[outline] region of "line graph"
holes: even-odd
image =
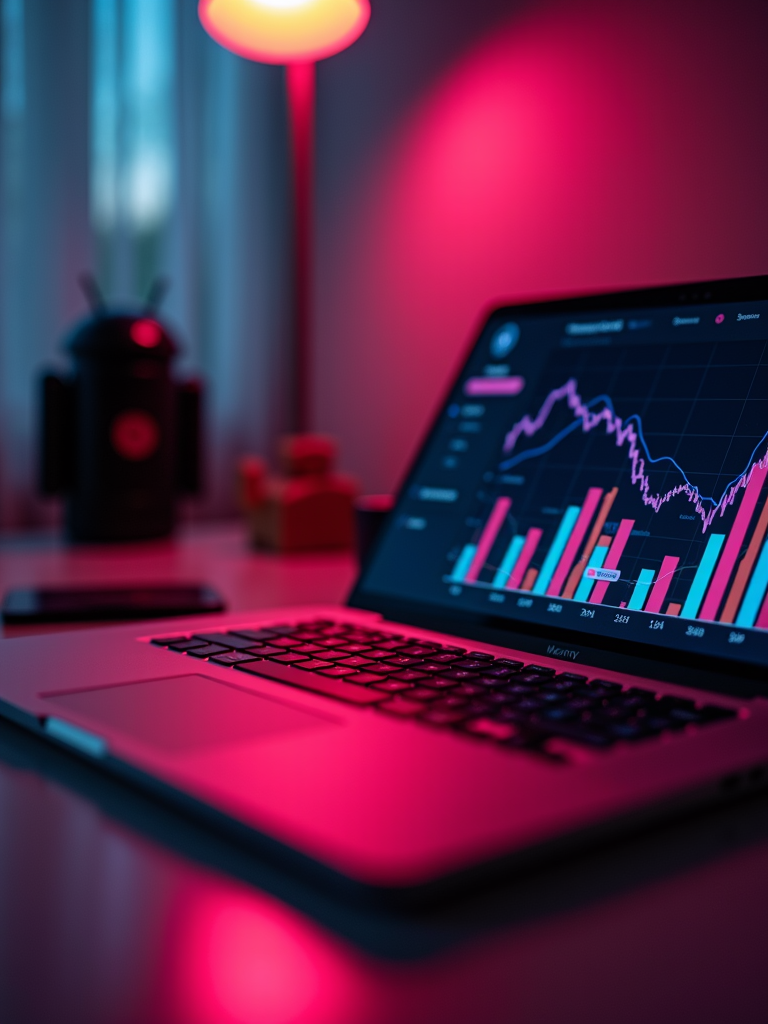
[[[670,500],[680,494],[687,495],[702,523],[702,533],[706,532],[718,513],[722,516],[730,505],[734,504],[741,489],[747,488],[755,472],[762,475],[768,468],[768,430],[754,448],[745,469],[727,484],[719,498],[702,495],[698,487],[692,483],[684,469],[670,456],[653,457],[645,440],[640,416],[634,413],[624,419],[617,414],[610,396],[602,393],[585,403],[579,393],[577,380],[571,377],[562,385],[549,392],[535,417],[525,414],[504,437],[503,448],[504,453],[512,453],[521,437],[533,437],[543,429],[558,403],[565,401],[574,416],[574,421],[537,448],[528,449],[505,459],[498,465],[501,471],[506,472],[523,462],[550,452],[569,435],[580,429],[586,434],[605,424],[606,435],[614,435],[617,448],[627,445],[627,457],[631,464],[631,484],[638,485],[643,504],[657,512]],[[664,492],[652,493],[650,479],[645,467],[667,462],[682,475],[684,481]],[[594,406],[602,406],[594,412]]]

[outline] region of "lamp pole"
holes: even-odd
[[[312,259],[314,214],[313,191],[314,169],[314,127],[316,66],[314,62],[286,64],[286,82],[291,156],[293,211],[292,297],[293,301],[293,393],[291,397],[291,415],[292,429],[299,434],[308,431],[312,422],[311,395],[313,292]]]

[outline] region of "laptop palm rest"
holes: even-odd
[[[182,676],[134,682],[94,689],[40,695],[62,710],[71,712],[80,720],[86,720],[94,727],[107,727],[149,745],[171,753],[265,738],[307,728],[335,724],[333,720],[285,703],[262,696],[203,675],[191,674]]]

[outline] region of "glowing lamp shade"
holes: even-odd
[[[199,16],[205,30],[222,46],[246,58],[265,63],[284,64],[315,61],[332,55],[346,48],[361,35],[370,17],[370,0],[199,0]]]

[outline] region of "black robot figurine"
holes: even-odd
[[[67,380],[51,374],[43,376],[41,487],[43,494],[66,496],[68,536],[75,541],[122,541],[161,537],[173,530],[175,495],[199,491],[199,443],[200,387],[197,382],[177,383],[171,379],[170,365],[177,349],[166,327],[155,317],[153,302],[138,315],[112,314],[104,308],[92,283],[85,284],[94,300],[92,317],[77,325],[65,344],[74,361],[73,374]]]

